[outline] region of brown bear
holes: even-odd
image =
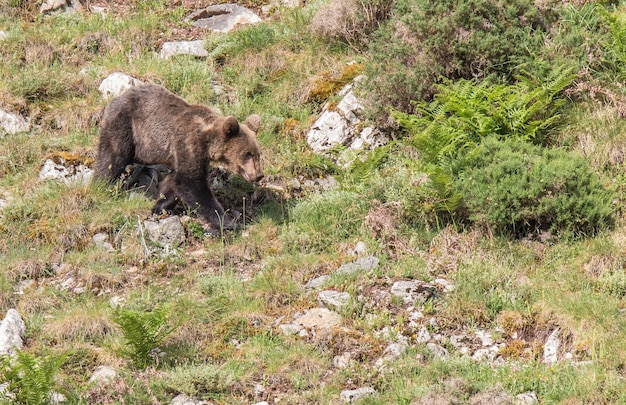
[[[256,182],[264,178],[260,166],[260,151],[256,136],[260,126],[260,116],[250,115],[244,123],[239,123],[234,116],[225,116],[203,105],[192,105],[163,87],[155,84],[143,84],[129,89],[110,102],[104,110],[100,131],[100,137],[94,172],[95,177],[111,183],[119,179],[127,165],[134,163],[149,165],[164,164],[173,170],[159,186],[160,197],[152,211],[158,213],[171,210],[179,200],[213,226],[232,229],[235,223],[225,212],[210,188],[208,174],[210,162],[224,164],[229,171],[240,175],[247,181]]]

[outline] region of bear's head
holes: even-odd
[[[246,180],[250,182],[258,182],[264,177],[260,165],[260,150],[256,135],[260,127],[260,117],[257,115],[250,115],[244,123],[239,123],[235,117],[231,116],[225,118],[222,124],[222,129],[225,136],[225,141],[222,161],[227,165],[227,169],[232,172],[240,175]]]

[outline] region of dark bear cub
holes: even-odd
[[[211,191],[208,175],[210,161],[224,164],[229,171],[240,175],[246,180],[252,182],[259,181],[263,176],[260,166],[260,151],[256,136],[260,126],[260,116],[252,115],[240,124],[235,117],[223,115],[205,106],[190,104],[161,86],[154,84],[143,84],[131,88],[110,102],[105,109],[101,125],[98,150],[94,172],[94,177],[110,182],[118,180],[128,164],[136,163],[150,165],[163,164],[173,170],[159,185],[159,198],[153,209],[154,214],[171,210],[179,200],[196,212],[211,225],[231,230],[235,225]]]

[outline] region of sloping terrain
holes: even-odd
[[[79,11],[40,12],[40,1],[0,0],[0,110],[27,125],[19,131],[0,129],[0,315],[15,308],[26,324],[21,353],[1,363],[7,403],[49,403],[57,393],[73,404],[261,403],[325,404],[340,403],[387,404],[626,403],[625,229],[623,219],[626,131],[623,86],[626,59],[624,5],[587,2],[517,2],[478,22],[480,36],[463,24],[492,3],[475,0],[474,13],[427,0],[278,2],[270,7],[257,0],[238,2],[264,18],[262,22],[219,34],[192,25],[185,17],[214,3],[194,0],[90,1]],[[154,201],[144,194],[81,179],[94,164],[101,114],[107,102],[98,87],[114,71],[160,84],[189,101],[212,106],[241,120],[252,113],[260,114],[263,181],[254,185],[214,167],[212,185],[225,208],[241,215],[237,231],[208,230],[192,211],[174,217],[149,215]],[[337,111],[342,87],[363,73],[357,93],[364,109],[357,128],[375,126],[390,142],[373,150],[355,150],[337,144],[322,153],[314,153],[306,137],[322,111]],[[202,40],[208,56],[158,56],[164,42]],[[510,28],[504,23],[517,11],[529,25]],[[523,181],[511,174],[511,183],[498,180],[525,167]],[[420,16],[432,16],[432,24],[420,23]],[[486,34],[498,28],[498,41]],[[507,157],[493,163],[489,156]]]

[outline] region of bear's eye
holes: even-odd
[[[249,159],[253,158],[253,153],[248,151],[249,152],[246,152],[244,156],[246,158],[244,159]]]

